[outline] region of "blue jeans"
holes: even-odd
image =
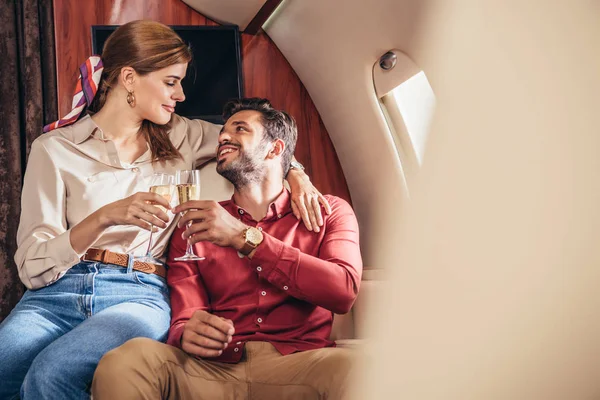
[[[132,270],[131,265],[127,268],[94,262],[81,262],[73,267],[60,279],[49,287],[27,291],[10,315],[0,324],[0,399],[18,398],[19,392],[22,400],[35,399],[90,399],[89,390],[96,366],[105,353],[136,337],[146,337],[161,341],[165,341],[170,322],[170,310],[168,290],[165,280],[154,274],[148,274]]]

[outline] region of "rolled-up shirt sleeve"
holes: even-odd
[[[46,286],[54,282],[64,275],[68,269],[79,262],[81,255],[76,253],[70,243],[70,231],[67,226],[65,210],[66,198],[66,191],[64,182],[48,151],[40,139],[33,142],[25,175],[21,201],[21,214],[17,237],[17,249],[15,258],[20,278],[27,288],[34,289]]]

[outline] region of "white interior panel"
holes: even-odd
[[[245,29],[267,0],[182,0],[185,3],[203,15],[215,21],[222,23],[226,23],[238,25],[242,31]]]
[[[312,97],[334,144],[344,172],[361,229],[361,241],[365,265],[376,268],[388,268],[396,265],[398,259],[395,247],[398,239],[398,228],[407,195],[403,176],[394,143],[382,113],[374,89],[372,68],[379,57],[391,49],[400,49],[410,54],[411,33],[418,18],[420,9],[418,1],[382,0],[378,2],[338,0],[290,0],[283,3],[275,16],[264,28],[291,64]]]
[[[364,363],[366,376],[356,398],[437,400],[472,399],[598,399],[600,392],[600,291],[600,211],[600,156],[600,1],[551,2],[540,0],[521,2],[466,0],[428,0],[426,23],[418,41],[431,63],[437,70],[435,74],[424,68],[436,94],[437,108],[416,190],[411,192],[411,211],[402,222],[403,242],[397,243],[402,268],[390,271],[392,294],[370,313],[377,338],[373,343],[374,364]]]

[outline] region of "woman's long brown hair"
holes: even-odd
[[[101,81],[95,97],[89,108],[90,112],[97,112],[104,106],[108,94],[112,88],[116,86],[122,68],[131,67],[140,75],[145,75],[154,71],[162,69],[175,64],[192,62],[192,53],[188,45],[170,28],[158,22],[143,20],[129,22],[119,27],[110,35],[105,44],[101,56],[104,66]],[[145,120],[140,129],[150,147],[153,161],[162,161],[182,157],[169,138],[169,131],[172,124],[161,125]]]

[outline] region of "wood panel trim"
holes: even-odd
[[[254,35],[256,35],[263,25],[273,13],[282,2],[284,0],[267,0],[258,12],[247,26],[243,33]]]

